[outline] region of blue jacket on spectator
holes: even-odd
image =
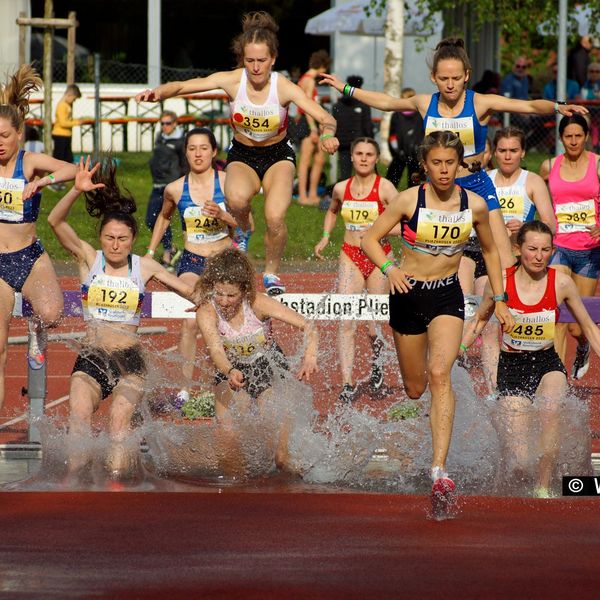
[[[552,80],[545,85],[543,89],[543,98],[549,100],[557,100],[557,94],[556,90],[557,86],[556,80]],[[567,79],[567,100],[571,101],[577,98],[579,94],[580,90],[579,84],[575,81],[571,79]]]
[[[519,77],[513,73],[510,73],[503,78],[500,89],[500,95],[504,95],[509,94],[510,98],[525,100],[529,100],[529,79],[527,75]]]

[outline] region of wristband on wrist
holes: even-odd
[[[228,377],[232,371],[236,369],[235,365],[234,367],[233,365],[227,372]]]
[[[349,95],[349,91],[351,87],[349,84],[345,84],[342,91],[342,94],[345,96]]]
[[[492,296],[492,300],[495,302],[507,302],[508,300],[508,296],[507,292],[503,292],[505,293],[494,295]]]
[[[387,260],[382,264],[380,268],[381,272],[385,275],[386,274],[386,270],[391,266],[394,266],[392,260]]]
[[[330,232],[324,230],[322,236],[322,237],[329,238],[330,236]]]
[[[350,88],[347,95],[350,97],[352,97],[354,94],[356,90],[356,88],[354,87],[350,87]]]
[[[460,351],[461,349],[464,353],[465,352],[469,349],[468,348],[465,344],[461,343],[460,346]]]
[[[56,179],[54,174],[51,173],[47,175],[52,184],[55,182],[55,178]]]
[[[320,136],[320,140],[323,141],[336,137],[334,135],[329,133],[325,133]]]
[[[148,247],[146,254],[152,256],[154,256],[155,252],[155,251],[149,248]]]

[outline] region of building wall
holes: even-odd
[[[31,15],[30,11],[29,0],[0,0],[0,74],[11,73],[18,67],[19,61],[19,27],[15,24],[20,12],[25,12],[27,17]],[[28,35],[26,45],[26,59],[29,59],[29,35],[30,29],[28,28]]]

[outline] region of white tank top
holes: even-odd
[[[288,118],[288,109],[280,104],[277,91],[278,77],[278,72],[271,72],[268,98],[264,104],[260,105],[253,104],[249,99],[247,93],[247,71],[243,69],[237,94],[234,100],[230,102],[231,124],[235,131],[254,141],[261,142],[276,136],[287,130]]]
[[[95,319],[137,326],[140,322],[140,316],[145,287],[140,268],[140,256],[133,254],[129,256],[129,273],[128,277],[112,276],[104,273],[104,256],[101,250],[97,252],[94,263],[81,287],[83,314],[85,321]]]
[[[517,180],[513,184],[506,186],[500,186],[496,185],[496,176],[499,169],[495,169],[489,172],[489,176],[495,187],[505,223],[513,219],[517,219],[525,223],[533,219],[536,211],[535,205],[527,194],[526,183],[529,171],[522,169]]]

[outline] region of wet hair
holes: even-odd
[[[310,55],[309,62],[309,68],[315,68],[313,69],[324,68],[329,68],[331,61],[329,54],[326,50],[320,50],[314,52]]]
[[[248,302],[253,303],[256,297],[255,271],[246,254],[235,248],[227,248],[208,259],[206,267],[196,286],[196,291],[200,291],[202,304],[208,302],[212,296],[216,284],[220,283],[237,285],[242,293],[242,295]]]
[[[517,138],[519,141],[522,149],[525,150],[525,133],[518,127],[510,126],[497,130],[494,136],[492,147],[495,152],[498,143],[500,139],[509,138]]]
[[[355,139],[351,142],[350,151],[351,155],[356,147],[359,143],[366,143],[370,144],[375,148],[377,156],[380,157],[380,147],[376,140],[372,138],[368,137],[360,137]]]
[[[110,156],[100,157],[101,166],[93,177],[93,183],[103,183],[106,187],[93,190],[85,193],[87,213],[91,216],[99,219],[99,232],[111,221],[115,220],[126,225],[131,229],[133,236],[137,236],[138,230],[137,220],[132,216],[136,209],[136,203],[132,195],[127,189],[121,190],[116,182],[116,165],[114,159]]]
[[[552,232],[546,224],[541,221],[537,220],[533,220],[525,223],[521,226],[517,233],[516,241],[518,246],[524,245],[527,232],[533,232],[543,234],[547,234],[550,238],[552,244],[553,236]]]
[[[242,33],[235,37],[232,43],[232,49],[236,57],[238,66],[243,66],[244,52],[246,45],[263,43],[267,45],[270,54],[274,59],[278,54],[278,40],[276,35],[279,28],[272,16],[266,12],[262,11],[248,12],[242,17]]]
[[[459,60],[463,65],[466,73],[470,73],[472,69],[470,61],[465,49],[464,41],[460,38],[446,38],[438,43],[435,49],[435,52],[431,61],[431,69],[434,74],[437,72],[438,65],[441,60]]]
[[[583,130],[586,136],[588,135],[589,131],[589,124],[586,118],[578,113],[575,113],[570,116],[564,116],[561,120],[559,126],[559,136],[562,137],[567,126],[572,124],[579,125]]]
[[[21,66],[13,75],[11,75],[6,83],[0,85],[0,117],[9,121],[14,128],[18,131],[22,130],[25,118],[29,110],[29,96],[31,92],[41,89],[43,82],[37,73],[30,65],[26,64]]]

